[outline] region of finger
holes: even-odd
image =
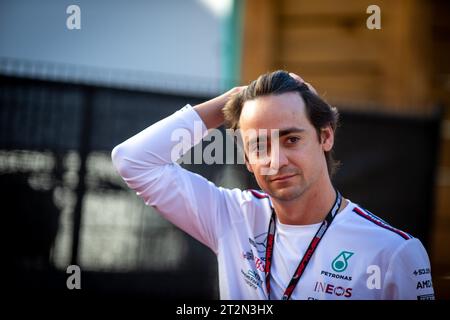
[[[228,97],[228,99],[233,96],[235,96],[239,94],[248,87],[246,86],[238,86],[229,90],[228,92],[224,93],[224,95]]]
[[[289,73],[290,76],[301,83],[302,83],[306,82],[298,75],[294,73]]]
[[[241,92],[247,88],[247,86],[239,86],[237,87],[236,88],[235,93],[237,94]]]
[[[294,73],[289,73],[289,75],[300,83],[303,84],[305,84],[309,89],[311,91],[315,94],[317,95],[317,92],[313,86],[309,83],[304,81],[301,77]]]
[[[317,91],[315,89],[310,83],[304,82],[305,84],[309,89],[311,91],[315,94],[317,95]]]

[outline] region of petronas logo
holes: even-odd
[[[343,272],[348,266],[348,260],[354,253],[347,251],[343,251],[333,260],[332,265],[332,269],[337,272]]]

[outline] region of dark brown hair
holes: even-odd
[[[252,81],[248,87],[230,98],[223,110],[226,126],[235,130],[239,128],[239,122],[242,109],[245,102],[256,99],[258,97],[270,95],[278,95],[289,92],[298,92],[304,101],[305,105],[306,114],[309,120],[316,130],[320,142],[321,140],[321,129],[330,126],[335,133],[338,125],[339,115],[338,110],[330,105],[309,89],[305,83],[300,83],[295,79],[290,76],[288,72],[281,70],[260,75],[257,80]],[[329,151],[324,152],[327,164],[329,175],[332,177],[340,163],[333,158],[333,148]]]

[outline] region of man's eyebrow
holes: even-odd
[[[281,129],[279,131],[279,135],[280,137],[283,136],[293,133],[300,133],[305,131],[305,129],[296,127],[289,127],[291,128]]]
[[[292,133],[300,133],[306,131],[305,129],[297,127],[291,127],[283,129],[278,129],[279,131],[279,137],[280,137],[291,134]],[[248,145],[251,145],[255,143],[259,140],[264,140],[261,138],[265,138],[265,136],[260,136],[252,138],[248,141]]]
[[[280,129],[279,133],[280,137],[293,133],[305,132],[304,131],[306,130],[302,128],[293,127],[289,127],[291,128],[281,129]]]

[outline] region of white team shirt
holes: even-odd
[[[154,124],[115,147],[112,153],[113,164],[129,187],[135,190],[147,205],[154,207],[163,217],[207,246],[217,255],[220,293],[221,299],[267,299],[264,269],[266,240],[272,205],[269,197],[264,193],[253,190],[228,189],[216,186],[201,176],[184,169],[171,159],[172,148],[180,141],[172,141],[171,136],[175,129],[187,129],[191,134],[190,148],[198,143],[208,132],[198,114],[189,104],[172,115]],[[429,261],[426,251],[419,240],[393,227],[347,199],[349,204],[336,217],[321,241],[292,294],[291,299],[430,299],[434,298]],[[301,259],[320,225],[285,225],[277,221],[271,272],[271,299],[280,299]],[[202,123],[202,136],[194,136],[194,121]]]

